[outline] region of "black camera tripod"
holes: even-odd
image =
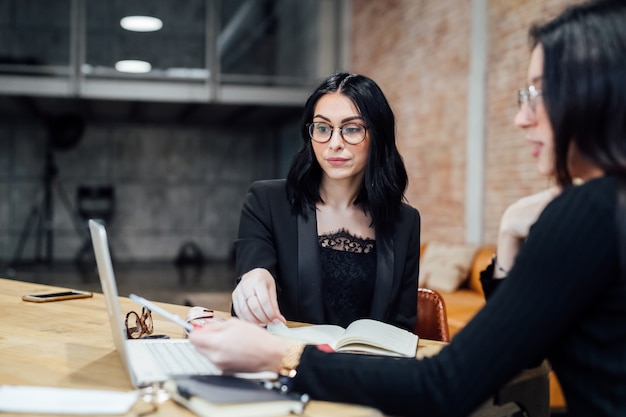
[[[15,267],[20,264],[25,245],[31,234],[31,229],[35,226],[35,253],[34,262],[38,264],[43,263],[49,265],[53,262],[54,244],[53,217],[54,210],[53,197],[53,190],[57,190],[57,193],[77,232],[82,238],[86,237],[86,231],[79,222],[68,197],[63,188],[58,176],[58,169],[54,160],[54,154],[51,146],[47,146],[45,160],[44,174],[42,180],[43,184],[42,189],[36,195],[35,202],[31,208],[12,258],[8,265],[8,275],[14,274]]]
[[[35,195],[35,202],[31,209],[21,234],[13,256],[9,262],[7,273],[10,277],[15,274],[15,266],[20,263],[25,244],[30,234],[32,227],[36,226],[35,259],[36,264],[44,262],[49,265],[53,262],[53,244],[54,239],[53,224],[53,191],[55,188],[79,236],[84,236],[88,233],[82,227],[58,178],[58,169],[54,160],[54,150],[69,150],[78,144],[83,135],[85,127],[85,121],[82,115],[78,113],[68,113],[57,115],[50,115],[43,112],[30,98],[23,98],[19,101],[32,112],[34,117],[42,121],[48,135],[45,151],[45,162],[42,181],[42,189]]]

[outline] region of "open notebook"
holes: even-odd
[[[89,225],[99,275],[102,289],[104,295],[115,347],[118,352],[134,386],[141,387],[168,380],[170,377],[188,375],[218,375],[222,372],[216,367],[204,356],[197,352],[187,339],[127,339],[124,320],[118,298],[118,292],[110,255],[106,231],[103,225],[91,219]],[[258,374],[238,374],[238,376],[254,379],[270,379],[276,375],[272,373],[260,373]]]

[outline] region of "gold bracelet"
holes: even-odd
[[[289,346],[286,351],[281,360],[279,371],[279,375],[291,378],[295,377],[296,373],[296,368],[299,364],[301,356],[306,345],[302,343],[294,343]]]

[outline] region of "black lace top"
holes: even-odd
[[[369,316],[375,281],[376,271],[376,262],[375,239],[365,239],[351,235],[346,229],[342,229],[337,232],[319,236],[319,241],[321,249],[322,279],[326,320],[331,324],[336,324],[344,327],[355,320]]]

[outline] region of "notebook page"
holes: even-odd
[[[287,327],[285,324],[280,323],[278,324],[271,324],[267,326],[267,330],[273,334],[296,341],[312,344],[327,344],[333,347],[335,346],[335,342],[343,335],[345,331],[342,327],[334,325],[315,325],[292,328]]]
[[[374,346],[378,346],[409,357],[415,356],[417,348],[418,336],[403,329],[376,320],[368,319],[362,319],[354,322],[349,325],[339,343],[340,346],[353,342],[358,342],[365,345],[370,344]]]

